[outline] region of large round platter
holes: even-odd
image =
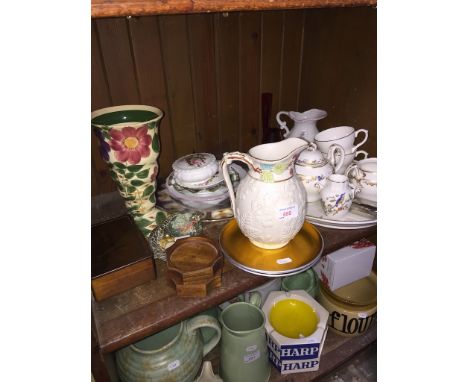
[[[265,249],[255,246],[241,231],[235,218],[225,225],[220,235],[220,246],[223,253],[230,262],[239,268],[250,273],[271,277],[281,277],[298,273],[309,268],[318,262],[323,250],[323,239],[320,233],[312,224],[305,222],[298,234],[284,247],[277,249]]]
[[[306,220],[318,226],[321,226],[329,228],[346,229],[357,229],[370,227],[377,224],[377,213],[370,213],[356,206],[351,205],[350,211],[342,218],[335,220],[331,219],[324,214],[320,201],[307,203],[306,208]]]

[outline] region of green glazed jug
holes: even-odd
[[[319,284],[319,280],[317,275],[313,268],[309,268],[308,270],[295,275],[287,276],[282,279],[281,288],[283,291],[302,290],[306,291],[311,297],[315,298],[318,294]]]
[[[220,315],[219,320],[222,326],[220,373],[224,382],[259,382],[268,381],[270,376],[270,366],[268,358],[268,352],[266,340],[265,326],[265,317],[263,312],[255,305],[251,303],[242,302],[238,302],[230,305],[223,310]],[[259,305],[261,301],[255,301]]]
[[[205,315],[201,315],[180,323],[126,347],[116,352],[117,369],[120,379],[124,382],[161,382],[165,381],[192,382],[195,378],[202,362],[202,358],[214,348],[221,338],[221,328],[216,318]],[[205,343],[199,328],[210,327],[217,332]]]

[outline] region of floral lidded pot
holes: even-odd
[[[309,143],[309,146],[306,150],[302,151],[295,163],[295,169],[298,177],[305,187],[307,194],[307,202],[314,202],[321,199],[320,193],[327,183],[327,177],[339,171],[343,164],[345,156],[344,149],[339,145],[332,145],[329,149],[326,157],[317,149],[317,145],[314,143]],[[339,159],[335,158],[339,155]]]
[[[143,105],[123,105],[100,109],[91,113],[91,124],[100,144],[101,157],[109,166],[111,176],[125,202],[126,207],[140,230],[147,237],[156,227],[158,222],[162,223],[166,219],[166,214],[155,206],[156,177],[158,173],[158,166],[157,161],[160,151],[158,127],[163,115],[162,111],[155,107]]]
[[[276,143],[269,143],[256,146],[250,149],[248,154],[239,152],[225,153],[221,162],[224,179],[228,188],[233,212],[242,233],[256,246],[267,249],[276,249],[285,246],[302,228],[305,218],[306,193],[302,184],[296,176],[294,163],[299,153],[308,146],[308,142],[299,138],[289,138]],[[241,180],[235,195],[228,171],[228,165],[234,161],[240,161],[246,163],[249,167],[248,175]]]

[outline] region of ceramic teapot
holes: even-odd
[[[316,134],[318,134],[318,130],[316,124],[317,121],[327,117],[327,112],[319,109],[311,109],[302,113],[294,111],[280,111],[276,116],[277,121],[279,124],[280,129],[282,129],[284,138],[290,138],[294,137],[301,138],[309,142],[313,141]],[[285,122],[283,121],[279,117],[284,114],[291,118],[294,122],[294,126],[290,131]]]
[[[242,233],[256,246],[267,249],[274,249],[283,247],[299,232],[303,225],[305,218],[306,193],[302,184],[296,176],[294,163],[299,153],[307,147],[308,143],[302,139],[296,138],[289,138],[280,142],[263,144],[250,149],[248,154],[239,152],[225,153],[221,162],[224,179],[228,188],[234,216]],[[236,160],[246,163],[249,167],[248,175],[241,180],[235,195],[228,171],[228,165]]]
[[[339,171],[343,165],[345,157],[344,149],[339,145],[332,145],[329,149],[326,157],[317,149],[317,145],[311,142],[306,150],[302,151],[295,163],[295,169],[298,177],[305,187],[307,194],[307,202],[314,202],[321,199],[320,192],[326,185],[328,176]],[[339,154],[339,159],[336,158]]]

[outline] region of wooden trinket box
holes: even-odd
[[[221,282],[223,263],[223,258],[219,253],[217,246],[209,239],[205,237],[191,237],[178,240],[168,251],[167,256],[167,276],[175,284],[178,295],[184,297],[204,297],[212,287],[221,287]]]
[[[156,278],[156,270],[152,252],[146,240],[129,215],[120,217],[91,227],[91,261],[92,291],[96,301],[100,301],[123,292],[134,287]]]

